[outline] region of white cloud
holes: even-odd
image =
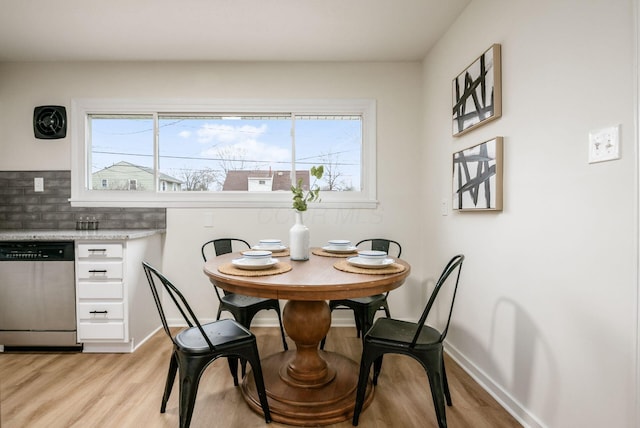
[[[237,157],[243,159],[248,162],[286,162],[291,160],[291,153],[289,149],[271,145],[261,141],[261,137],[265,136],[268,130],[267,123],[258,127],[249,125],[235,126],[226,124],[222,125],[218,124],[206,124],[198,129],[197,136],[200,143],[207,144],[208,148],[203,151],[202,156],[210,158],[227,157]]]
[[[180,132],[178,134],[181,138],[188,139],[192,134],[192,132],[190,131],[185,130]]]
[[[266,144],[255,139],[246,139],[242,141],[234,144],[224,145],[226,154],[235,153],[249,161],[270,162],[275,162],[290,161],[291,157],[290,150]],[[206,150],[202,155],[206,157],[216,157],[220,156],[221,147],[213,147]]]
[[[258,138],[266,132],[268,126],[264,125],[257,127],[248,125],[240,126],[221,125],[211,124],[206,124],[197,130],[198,141],[202,143],[208,143],[213,141],[218,143],[235,144],[240,143],[248,139],[254,139]]]

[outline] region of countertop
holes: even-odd
[[[142,238],[160,233],[165,233],[165,229],[106,229],[104,230],[92,230],[88,231],[80,230],[0,230],[0,241],[56,241],[71,240],[75,241],[88,240],[128,240]]]

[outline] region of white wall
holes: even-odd
[[[396,316],[414,318],[425,292],[420,285],[420,244],[415,229],[421,222],[418,202],[423,196],[419,191],[420,149],[422,68],[420,62],[399,63],[193,63],[0,63],[0,128],[5,133],[0,140],[0,170],[70,169],[70,134],[63,140],[38,140],[33,137],[31,121],[34,105],[59,104],[69,107],[73,98],[107,97],[125,97],[266,98],[374,98],[377,102],[378,209],[351,210],[311,209],[304,218],[310,228],[312,245],[320,245],[328,239],[345,238],[356,240],[366,237],[391,237],[403,243],[403,255],[414,265],[415,276],[390,298]],[[292,209],[169,209],[163,271],[180,285],[189,289],[187,293],[203,318],[214,317],[217,305],[211,286],[202,272],[200,245],[210,238],[237,236],[256,243],[259,238],[278,237],[288,241],[288,230],[294,222]],[[272,323],[276,318],[268,312],[259,316],[257,323]],[[214,228],[205,227],[205,215],[213,215]],[[337,311],[352,323],[346,311]]]
[[[70,169],[70,139],[47,141],[34,139],[31,122],[33,106],[49,104],[69,105],[74,97],[299,97],[376,98],[378,103],[378,209],[341,211],[322,209],[309,211],[306,222],[311,228],[313,245],[336,237],[392,236],[405,244],[403,253],[414,268],[409,282],[390,296],[394,316],[414,319],[424,299],[423,282],[439,273],[446,259],[458,251],[467,255],[448,350],[530,425],[556,427],[634,427],[637,292],[636,139],[633,114],[634,58],[631,1],[609,0],[474,0],[421,65],[416,63],[372,64],[346,63],[42,63],[0,64],[0,170]],[[255,240],[261,237],[285,237],[294,217],[289,210],[245,209],[170,209],[163,270],[185,289],[203,318],[215,315],[215,299],[206,278],[201,274],[199,243],[224,234]],[[440,214],[440,200],[451,196],[451,153],[498,135],[505,136],[505,207],[502,214]],[[451,138],[451,79],[492,43],[503,44],[503,117],[460,138]],[[590,130],[621,123],[622,160],[593,165],[587,164],[587,135]],[[204,216],[212,213],[215,227],[206,229]]]
[[[423,180],[426,184],[424,250],[427,270],[436,270],[452,253],[463,252],[467,256],[460,293],[448,342],[450,352],[531,426],[566,427],[635,427],[637,279],[637,159],[634,108],[635,75],[634,62],[634,13],[631,0],[544,0],[538,1],[474,0],[424,61],[425,142]],[[437,201],[451,194],[451,153],[494,137],[504,135],[504,211],[500,213],[453,213],[442,217]],[[451,137],[451,80],[493,43],[502,44],[503,117],[459,138]],[[621,160],[597,164],[587,164],[588,131],[621,124]]]

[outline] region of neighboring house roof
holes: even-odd
[[[290,170],[233,170],[227,172],[222,190],[225,191],[248,191],[248,186],[249,178],[263,178],[267,179],[272,178],[272,186],[271,191],[287,191],[291,189]],[[310,182],[310,174],[308,170],[296,171],[296,182],[302,178],[302,189],[308,189]]]
[[[153,175],[154,171],[153,168],[136,165],[129,162],[124,161],[120,161],[112,165],[94,173],[94,174],[98,174],[102,172],[107,171],[115,167],[123,168],[122,167],[134,169],[138,169],[151,175]],[[159,179],[166,182],[173,183],[182,184],[182,181],[166,174],[160,172]]]

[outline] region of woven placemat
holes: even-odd
[[[290,252],[289,248],[285,249],[285,250],[277,252],[272,252],[272,258],[283,257],[288,257],[290,256]]]
[[[405,266],[397,263],[393,263],[383,268],[373,268],[373,269],[357,267],[352,265],[345,260],[340,260],[333,265],[336,269],[347,272],[351,273],[366,274],[372,274],[376,275],[398,273],[405,271]]]
[[[282,262],[278,262],[273,266],[269,268],[260,270],[247,270],[239,268],[235,266],[231,263],[224,264],[218,267],[218,271],[224,274],[240,276],[253,277],[266,276],[279,274],[284,273],[289,271],[293,268],[290,264]]]
[[[321,248],[316,248],[312,249],[312,254],[325,257],[329,257],[342,258],[352,257],[357,255],[357,251],[355,251],[347,253],[334,253],[326,251]]]

